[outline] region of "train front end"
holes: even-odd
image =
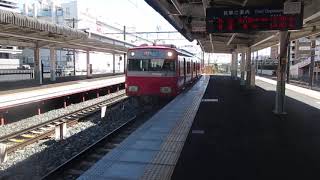
[[[177,95],[177,65],[176,67],[177,59],[177,52],[172,48],[159,47],[151,46],[141,47],[130,49],[128,53],[128,63],[126,75],[126,92],[128,96],[148,96],[171,97]]]

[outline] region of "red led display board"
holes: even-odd
[[[301,7],[298,12],[289,12],[284,13],[284,7],[274,7],[270,8],[266,7],[244,7],[242,8],[206,8],[206,28],[208,33],[241,33],[256,31],[281,30],[294,30],[301,29],[303,24],[302,9]]]

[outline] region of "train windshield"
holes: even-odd
[[[175,61],[171,60],[163,59],[129,59],[128,70],[131,71],[140,71],[165,72],[174,72],[175,70]]]

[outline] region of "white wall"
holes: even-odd
[[[92,64],[93,74],[99,74],[108,73],[112,73],[113,71],[113,56],[114,55],[105,53],[99,52],[91,52],[90,55],[90,64]],[[79,71],[86,71],[86,53],[82,52],[78,52],[80,53],[77,53],[76,70]],[[116,59],[115,63],[116,65],[115,67],[116,73],[119,73],[124,71],[124,64],[123,55],[116,55],[115,59]],[[120,57],[122,57],[122,60],[120,60]]]
[[[73,23],[71,19],[74,18],[75,18],[75,20],[79,20],[78,9],[78,5],[76,1],[72,1],[67,3],[62,3],[61,6],[63,8],[64,14],[64,18],[68,20],[65,20],[65,25],[71,27]],[[78,22],[76,21],[75,22],[75,26],[77,29],[78,25]]]
[[[18,59],[0,59],[0,69],[17,69],[20,65],[20,60]]]

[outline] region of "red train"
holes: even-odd
[[[187,84],[191,83],[194,80],[200,76],[200,61],[191,54],[186,51],[178,49],[172,45],[157,45],[153,46],[143,45],[142,46],[129,49],[128,54],[128,64],[126,74],[126,92],[128,96],[148,96],[171,97],[175,96],[181,92]]]

